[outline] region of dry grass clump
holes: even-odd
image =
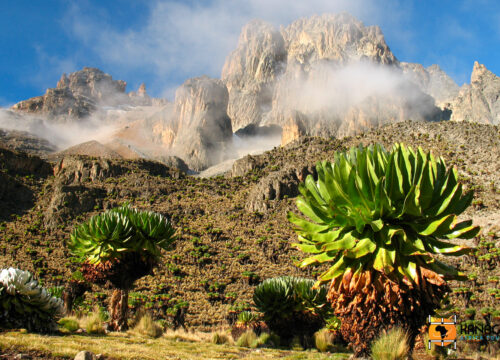
[[[137,333],[141,335],[153,338],[157,338],[163,335],[163,328],[159,324],[155,322],[150,314],[144,314],[140,319],[135,326],[131,331],[131,333]]]
[[[250,348],[251,346],[258,338],[256,334],[253,330],[248,330],[242,334],[238,339],[236,343],[237,347],[246,347]]]
[[[80,326],[84,329],[85,329],[88,334],[105,334],[104,323],[104,322],[101,317],[98,313],[93,312],[86,316],[80,319]]]
[[[371,347],[372,357],[375,360],[401,360],[406,359],[410,349],[409,346],[409,338],[407,333],[402,329],[398,327],[394,327],[386,333],[381,335],[378,339],[373,342]]]
[[[217,331],[213,333],[212,336],[211,342],[214,344],[218,344],[219,345],[223,344],[227,344],[231,343],[230,338],[225,332],[221,331]]]
[[[335,344],[336,336],[333,332],[326,328],[324,328],[314,333],[314,341],[316,349],[321,352],[331,352],[339,350],[339,345]]]
[[[189,332],[182,329],[173,330],[169,329],[164,333],[164,337],[168,339],[179,341],[190,342],[211,342],[211,334],[197,331],[193,332]]]

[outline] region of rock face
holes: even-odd
[[[32,98],[18,103],[12,107],[15,110],[23,111],[31,113],[38,113],[45,114],[60,120],[67,120],[67,117],[79,119],[87,117],[91,112],[95,111],[98,103],[114,104],[121,103],[125,95],[126,82],[120,80],[114,81],[110,75],[106,74],[99,69],[84,67],[83,70],[72,73],[68,76],[64,73],[57,84],[56,88],[49,88],[44,95]]]
[[[302,135],[335,136],[351,135],[371,127],[407,119],[422,120],[440,120],[442,115],[432,98],[403,76],[397,59],[389,48],[379,27],[375,26],[365,27],[362,23],[348,14],[325,15],[297,20],[279,32],[266,22],[254,21],[243,28],[237,48],[227,59],[221,76],[229,91],[228,112],[232,121],[233,129],[240,129],[250,124],[261,125],[275,124],[284,127],[282,145]]]
[[[450,101],[455,97],[456,97],[459,91],[459,87],[450,76],[449,76],[437,65],[432,65],[426,68],[421,65],[422,64],[401,62],[400,65],[405,75],[409,77],[409,79],[419,86],[422,91],[435,98],[437,104],[442,104]]]
[[[285,40],[288,52],[288,65],[294,64],[308,70],[312,64],[318,61],[334,61],[341,64],[347,64],[355,60],[369,60],[377,63],[389,65],[397,64],[398,61],[385,42],[384,36],[378,26],[365,27],[361,21],[346,13],[340,14],[327,14],[298,20],[289,25],[282,33]]]
[[[268,211],[272,205],[270,201],[283,199],[287,197],[291,198],[297,196],[299,193],[299,183],[303,182],[310,173],[316,176],[316,170],[314,165],[299,164],[271,173],[260,180],[258,184],[254,186],[250,192],[244,208],[251,212],[255,211],[264,213]]]
[[[81,70],[68,75],[63,74],[57,84],[56,88],[49,88],[44,95],[19,102],[12,107],[13,110],[44,115],[51,121],[62,122],[70,122],[83,119],[94,113],[102,107],[113,107],[121,105],[136,106],[163,106],[167,104],[167,100],[152,98],[147,94],[145,84],[141,84],[137,92],[125,93],[126,87],[126,82],[121,80],[113,80],[111,76],[96,68],[85,67]],[[99,114],[99,118],[106,117],[107,113]]]
[[[300,138],[301,137],[306,135],[306,131],[304,123],[304,116],[299,112],[295,111],[291,112],[283,127],[281,142],[281,146],[284,146],[291,142]]]
[[[286,56],[284,40],[281,34],[271,25],[262,21],[255,20],[243,27],[237,47],[228,57],[224,65],[221,77],[227,87],[229,93],[228,114],[232,120],[232,126],[234,131],[251,124],[258,124],[263,114],[268,111],[271,104],[274,85],[277,78],[282,72]]]
[[[172,125],[175,136],[172,146],[173,153],[182,158],[191,169],[198,171],[223,161],[229,158],[229,153],[232,143],[232,132],[231,121],[227,114],[228,92],[222,81],[204,76],[187,80],[176,92],[175,105],[175,120]]]
[[[500,124],[500,78],[487,69],[485,66],[475,62],[471,76],[471,84],[462,86],[458,95],[451,103],[450,107],[452,111],[451,120],[460,121],[472,121],[476,122],[496,125]]]

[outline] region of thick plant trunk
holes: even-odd
[[[128,318],[128,290],[124,289],[115,289],[113,292],[110,303],[109,308],[110,317],[109,328],[114,331],[126,331],[128,328],[127,320]]]
[[[67,315],[71,315],[73,311],[73,307],[75,300],[85,294],[86,291],[90,290],[90,286],[86,283],[82,281],[71,280],[67,284],[64,290],[62,295],[64,302],[64,310]]]
[[[418,284],[411,284],[406,282],[396,283],[376,271],[365,271],[354,277],[350,272],[345,274],[343,278],[339,278],[331,284],[327,298],[332,304],[335,315],[342,321],[340,330],[343,338],[352,348],[356,356],[369,356],[371,343],[383,332],[396,325],[408,332],[410,349],[412,349],[420,329],[426,322],[428,315],[432,315],[444,293],[450,290],[441,278],[434,278],[430,272],[420,275]]]

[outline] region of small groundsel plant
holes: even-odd
[[[57,330],[57,326],[56,322],[63,314],[63,300],[52,296],[48,290],[42,287],[30,272],[12,268],[0,270],[0,327],[11,328],[24,328],[32,332],[51,332]]]
[[[442,298],[449,290],[446,280],[467,280],[463,273],[441,261],[444,256],[458,256],[470,252],[468,248],[448,241],[457,238],[469,239],[477,235],[479,228],[473,225],[471,220],[457,221],[457,217],[472,203],[472,191],[464,194],[455,168],[447,168],[442,158],[437,159],[430,153],[426,153],[419,147],[417,151],[398,143],[389,152],[377,144],[369,147],[355,147],[346,152],[337,152],[333,162],[324,161],[317,164],[317,180],[310,174],[299,188],[301,194],[296,201],[297,208],[307,219],[302,218],[290,212],[287,219],[294,224],[299,241],[295,246],[311,256],[302,261],[300,266],[329,263],[329,268],[318,277],[318,284],[330,283],[327,299],[332,305],[334,314],[340,319],[342,337],[347,340],[357,356],[370,354],[370,344],[379,333],[399,323],[408,331],[411,347],[427,316],[438,309]]]
[[[311,335],[325,324],[326,319],[330,317],[331,313],[331,308],[326,302],[327,289],[321,286],[317,289],[312,289],[315,282],[314,280],[296,277],[286,276],[268,279],[257,286],[254,291],[253,299],[257,309],[263,313],[263,317],[270,330],[285,339],[289,339],[298,334]]]

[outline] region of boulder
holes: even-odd
[[[97,358],[95,354],[89,351],[81,351],[75,356],[74,360],[96,360]]]

